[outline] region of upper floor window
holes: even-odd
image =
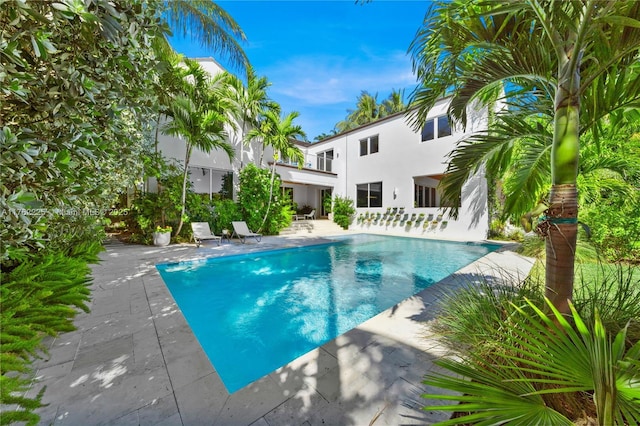
[[[436,135],[436,121],[437,123],[437,137],[439,138],[451,135],[452,133],[448,115],[445,115],[427,120],[424,125],[422,131],[421,137],[421,141],[427,141],[435,139]]]
[[[369,137],[360,140],[360,156],[363,156],[379,152],[379,146],[378,135]]]
[[[422,130],[422,136],[421,140],[424,141],[433,140],[434,138],[434,119],[429,119],[425,124]]]
[[[327,150],[329,151],[322,152],[317,155],[317,169],[320,170],[330,172],[332,171],[332,162],[334,155],[334,150]]]
[[[451,127],[449,122],[449,118],[446,114],[445,116],[442,116],[438,117],[438,138],[448,136],[452,134]]]
[[[370,183],[360,184],[356,185],[357,195],[357,207],[362,207],[366,208],[371,207],[382,207],[382,182],[376,182],[374,183]]]

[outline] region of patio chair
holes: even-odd
[[[194,241],[199,249],[204,240],[216,240],[220,246],[222,238],[213,234],[210,229],[209,223],[205,222],[192,222],[191,224]]]
[[[262,234],[256,233],[250,231],[245,221],[233,221],[232,223],[234,230],[232,235],[237,235],[240,240],[244,245],[247,237],[254,237],[258,243],[261,241]]]
[[[305,214],[303,215],[305,220],[314,220],[315,218],[315,214],[316,210],[315,209],[310,212],[311,213]]]

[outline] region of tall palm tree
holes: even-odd
[[[269,200],[263,221],[263,226],[266,221],[270,208],[273,192],[276,165],[279,159],[289,159],[297,162],[299,169],[304,163],[304,154],[292,141],[295,139],[307,137],[300,126],[292,123],[300,114],[295,111],[290,113],[282,118],[278,107],[276,110],[271,108],[264,111],[262,120],[259,126],[248,132],[246,136],[247,140],[258,139],[262,140],[264,146],[271,146],[274,151],[272,168],[271,173],[271,183],[270,187]]]
[[[233,147],[226,142],[226,135],[225,126],[228,122],[225,111],[228,106],[224,104],[220,86],[222,79],[219,75],[211,79],[208,74],[197,61],[185,59],[182,74],[182,90],[171,103],[171,119],[164,127],[164,133],[184,139],[186,146],[183,175],[183,185],[181,199],[181,217],[175,235],[179,235],[183,225],[186,205],[186,197],[190,158],[194,147],[207,152],[216,149],[220,149],[228,155],[229,159],[233,159],[234,155]],[[179,63],[178,67],[183,67]]]
[[[401,112],[406,111],[407,105],[405,102],[405,90],[403,89],[400,90],[392,89],[392,91],[388,97],[382,101],[379,107],[380,111],[380,116],[383,117],[397,113]]]
[[[339,132],[343,132],[371,122],[377,120],[380,116],[381,111],[377,99],[377,95],[372,95],[366,91],[362,91],[360,95],[358,96],[356,104],[356,109],[348,111],[347,117],[342,121],[335,125]]]
[[[231,104],[229,111],[230,115],[237,123],[241,131],[237,136],[245,135],[251,128],[258,126],[263,111],[273,106],[273,101],[267,96],[267,88],[271,85],[266,77],[258,77],[255,71],[252,67],[247,67],[247,81],[246,85],[240,78],[235,75],[227,73],[225,77],[226,81],[226,88],[223,95]],[[242,150],[241,153],[241,162],[240,169],[243,165]],[[235,141],[241,145],[244,141]]]
[[[474,103],[493,105],[498,102],[507,106],[496,114],[488,134],[474,136],[462,142],[452,154],[447,176],[441,181],[445,198],[456,200],[465,178],[485,164],[488,169],[506,170],[512,164],[515,140],[525,140],[517,154],[550,175],[550,188],[547,201],[534,210],[534,215],[545,212],[538,230],[546,237],[546,295],[561,312],[568,314],[573,288],[578,206],[576,185],[579,162],[580,134],[589,131],[596,133],[604,119],[612,120],[621,125],[633,117],[627,111],[640,109],[640,80],[638,70],[640,46],[640,2],[584,0],[564,1],[535,0],[478,2],[455,0],[434,3],[410,48],[420,85],[412,95],[413,104],[417,107],[412,118],[414,126],[419,127],[438,97],[452,95],[450,111],[451,118],[465,125],[467,108]],[[530,188],[539,190],[546,180],[538,178],[531,181]],[[540,125],[530,117],[545,121]],[[546,166],[539,160],[549,158]]]

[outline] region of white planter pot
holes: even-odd
[[[169,232],[162,233],[158,232],[154,232],[153,235],[153,244],[156,246],[167,246],[170,242],[171,233]]]

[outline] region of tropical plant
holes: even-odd
[[[335,127],[334,133],[347,131],[395,113],[401,112],[407,110],[407,105],[404,100],[404,90],[396,90],[394,88],[388,97],[379,104],[376,95],[372,95],[366,91],[362,91],[358,97],[356,103],[356,109],[352,110],[348,110],[348,114],[345,120],[338,122]]]
[[[327,213],[331,213],[332,211],[332,207],[333,201],[331,193],[327,192],[326,192],[322,200],[324,212]]]
[[[161,16],[169,27],[185,36],[189,37],[194,41],[227,57],[233,65],[243,69],[249,66],[249,61],[240,44],[246,40],[246,36],[240,27],[235,21],[222,7],[212,0],[172,0],[164,4]],[[157,50],[164,52],[171,50],[165,38],[156,41]]]
[[[33,397],[26,394],[30,383],[28,378],[31,373],[31,359],[47,353],[42,341],[45,335],[56,336],[60,333],[74,330],[73,319],[80,310],[87,312],[90,298],[90,269],[86,263],[98,263],[97,255],[102,249],[101,242],[86,240],[63,252],[59,251],[39,254],[27,259],[11,271],[2,272],[0,290],[2,305],[0,320],[2,324],[2,338],[0,342],[0,402],[4,408],[0,418],[2,424],[23,422],[36,425],[40,417],[32,411],[41,406],[42,391]]]
[[[280,176],[267,169],[262,169],[251,163],[240,172],[240,189],[238,193],[238,205],[243,219],[251,229],[256,229],[265,234],[276,234],[283,228],[289,225],[292,217],[289,213],[289,200],[281,196],[277,190],[274,196],[273,186],[281,187]]]
[[[577,178],[580,189],[579,200],[581,208],[580,221],[589,226],[591,233],[590,239],[603,257],[613,262],[622,261],[640,263],[640,216],[634,213],[640,210],[640,123],[622,129],[613,127],[608,123],[603,128],[598,144],[590,143],[593,135],[586,135],[586,146],[582,152],[581,175]]]
[[[263,112],[271,108],[275,108],[275,103],[267,96],[267,89],[270,85],[266,77],[258,77],[252,67],[247,68],[247,81],[246,86],[240,78],[232,74],[227,73],[224,77],[226,84],[223,92],[223,96],[230,104],[228,111],[232,119],[236,121],[241,132],[236,135],[245,135],[250,129],[258,126]],[[241,150],[240,161],[240,169],[244,166],[244,160],[242,151]],[[243,141],[237,141],[234,143],[245,144],[250,141],[246,139]],[[260,161],[261,166],[263,156],[261,152]]]
[[[366,91],[362,91],[360,95],[358,96],[356,104],[356,109],[352,110],[348,110],[348,114],[345,120],[341,121],[336,124],[336,129],[340,132],[348,131],[361,125],[376,121],[380,116],[380,111],[377,99],[377,95],[372,95]]]
[[[593,323],[587,325],[569,301],[572,325],[548,298],[547,305],[553,313],[553,320],[530,300],[522,307],[514,306],[514,318],[502,326],[490,353],[480,353],[471,351],[457,359],[444,358],[435,363],[456,376],[437,373],[428,375],[425,383],[458,392],[463,395],[424,394],[425,398],[438,400],[461,401],[451,405],[432,405],[424,409],[463,412],[462,416],[445,421],[441,425],[467,424],[471,422],[485,424],[538,424],[571,425],[589,410],[584,405],[591,393],[597,423],[605,425],[640,423],[640,395],[637,388],[640,378],[640,341],[626,349],[626,328],[621,329],[612,340],[596,311]],[[584,398],[579,406],[571,406],[562,396],[581,393]]]
[[[557,2],[530,0],[519,2],[473,2],[459,0],[434,4],[411,46],[414,62],[420,85],[412,95],[412,103],[416,106],[413,124],[420,128],[437,98],[451,93],[450,116],[465,127],[467,120],[467,108],[473,104],[506,105],[493,115],[488,134],[475,135],[460,143],[453,153],[441,186],[444,200],[458,200],[463,183],[484,164],[490,170],[507,171],[516,157],[529,167],[518,169],[523,190],[520,194],[546,194],[545,177],[550,175],[551,186],[546,204],[529,205],[531,218],[546,213],[538,231],[547,238],[547,296],[560,311],[568,314],[573,287],[573,270],[578,212],[576,183],[579,164],[579,142],[581,133],[592,132],[597,141],[604,119],[619,127],[637,119],[640,106],[640,3],[631,1],[607,2],[588,0]],[[527,141],[518,146],[523,150],[515,153],[514,141]],[[454,216],[458,214],[455,208],[449,211]]]
[[[72,3],[30,2],[3,2],[0,12],[1,44],[0,85],[2,89],[0,108],[0,166],[3,171],[0,188],[2,263],[17,256],[33,254],[44,246],[44,230],[56,210],[106,210],[115,199],[119,189],[135,183],[141,169],[138,159],[150,141],[144,123],[149,123],[155,85],[153,71],[158,63],[150,42],[160,31],[156,18],[157,2],[141,8],[136,2],[120,2],[115,5],[103,2]],[[35,207],[46,214],[32,215],[24,213]]]
[[[329,138],[338,134],[338,130],[334,128],[328,133],[326,133],[324,132],[318,135],[313,138],[314,141],[320,141]]]
[[[388,97],[381,102],[380,107],[380,116],[383,117],[397,113],[401,112],[406,111],[408,106],[405,100],[405,89],[400,90],[392,89],[392,91]]]
[[[232,221],[238,221],[243,219],[239,204],[232,200],[226,199],[214,202],[214,209],[213,232],[217,235],[222,235],[222,230],[232,230]]]
[[[102,228],[103,219],[122,189],[135,187],[139,182],[144,164],[153,149],[152,124],[158,115],[158,96],[165,88],[158,72],[167,65],[159,42],[169,32],[164,17],[175,26],[197,33],[209,24],[223,28],[228,17],[209,2],[82,1],[35,1],[0,0],[0,90],[2,94],[0,105],[0,167],[2,171],[0,189],[1,293],[2,337],[0,343],[0,423],[23,422],[36,425],[39,417],[32,411],[39,406],[41,393],[34,399],[26,395],[32,357],[40,355],[42,337],[73,329],[72,319],[80,309],[87,310],[89,274],[87,263],[95,262],[105,234]],[[230,44],[218,33],[206,30],[208,44],[219,47]],[[205,20],[193,19],[207,10],[211,11]],[[167,7],[175,12],[172,16],[165,14]]]
[[[183,225],[186,206],[187,185],[189,174],[189,163],[194,147],[206,152],[219,149],[226,153],[229,159],[233,159],[235,153],[232,146],[227,143],[225,125],[229,124],[225,112],[226,106],[220,93],[220,86],[224,79],[219,75],[211,79],[208,74],[196,60],[184,59],[184,67],[182,90],[171,103],[172,119],[164,126],[163,131],[167,134],[183,138],[186,145],[183,169],[183,185],[181,203],[182,210],[175,235],[179,235]]]
[[[259,126],[253,129],[247,133],[246,139],[250,141],[254,139],[262,140],[263,145],[272,147],[274,152],[273,159],[274,159],[271,170],[271,183],[269,193],[269,201],[264,215],[263,222],[257,229],[262,229],[268,217],[272,199],[276,173],[275,172],[277,163],[280,159],[296,161],[299,168],[302,168],[304,161],[304,155],[300,149],[293,142],[296,138],[305,137],[305,133],[299,125],[293,124],[293,121],[299,116],[299,112],[291,112],[282,118],[278,109],[270,108],[263,112],[263,116]]]
[[[145,172],[155,176],[157,180],[157,191],[140,193],[134,198],[128,215],[125,216],[125,220],[130,242],[147,244],[151,242],[151,235],[157,226],[169,226],[178,224],[181,213],[181,203],[183,183],[183,176],[182,169],[175,165],[166,163],[163,159],[149,163],[159,167],[153,171]],[[191,182],[188,181],[187,194],[191,191]]]
[[[333,198],[333,221],[344,229],[348,229],[348,228],[351,223],[356,212],[353,200],[347,197],[342,197],[336,194]]]

